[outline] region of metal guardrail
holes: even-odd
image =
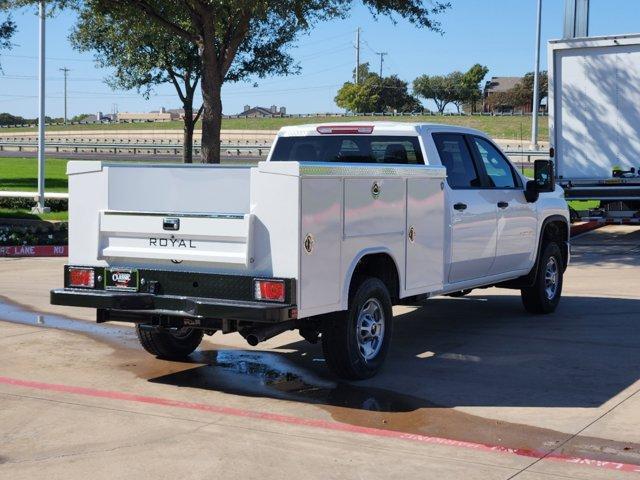
[[[182,153],[183,145],[157,142],[141,143],[107,142],[46,142],[44,151],[59,153],[63,152],[82,153],[108,153],[116,155],[121,154],[133,154],[172,155],[176,156]],[[223,144],[221,148],[221,152],[231,155],[247,154],[261,156],[270,150],[270,145],[243,144]],[[37,142],[13,141],[0,141],[0,151],[25,151],[25,149],[37,149]],[[199,155],[201,148],[199,144],[194,144],[193,149],[194,154]]]

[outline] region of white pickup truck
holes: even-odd
[[[393,304],[415,304],[435,295],[464,295],[472,289],[497,286],[520,289],[526,310],[536,313],[553,312],[560,299],[563,275],[569,260],[569,217],[562,189],[555,185],[552,162],[541,160],[535,163],[535,180],[527,181],[484,133],[470,129],[443,125],[377,122],[285,127],[278,134],[267,160],[254,166],[153,165],[75,161],[68,163],[70,199],[70,257],[64,271],[64,288],[51,291],[53,304],[97,308],[97,321],[134,321],[143,348],[163,358],[183,358],[195,350],[205,334],[238,332],[252,345],[294,328],[311,343],[320,339],[328,366],[339,376],[351,379],[369,378],[380,369],[391,342]]]

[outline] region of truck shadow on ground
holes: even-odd
[[[275,398],[356,409],[392,412],[407,412],[422,408],[469,406],[505,407],[598,407],[637,381],[640,375],[640,336],[636,334],[640,317],[640,300],[614,298],[564,297],[557,311],[549,316],[535,316],[523,312],[518,295],[478,295],[460,299],[438,298],[429,301],[422,307],[396,316],[393,344],[384,368],[376,378],[360,382],[342,382],[331,375],[323,361],[320,347],[301,340],[281,347],[278,352],[247,350],[207,350],[198,352],[193,359],[199,366],[148,379],[152,382],[199,389],[208,389],[240,395]]]

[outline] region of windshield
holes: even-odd
[[[417,137],[405,136],[367,136],[345,135],[329,135],[325,136],[287,137],[279,137],[276,143],[270,161],[326,162],[351,163],[413,164],[424,164],[422,155]]]

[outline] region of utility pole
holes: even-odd
[[[380,67],[379,74],[380,78],[382,78],[383,64],[383,59],[385,55],[389,55],[388,54],[387,52],[375,52],[377,53],[375,54],[380,56]]]
[[[58,69],[63,72],[64,76],[64,124],[67,125],[67,76],[69,71],[71,70],[66,67],[65,67]]]
[[[538,149],[538,120],[539,100],[539,74],[540,64],[541,20],[542,0],[537,0],[537,16],[536,37],[535,60],[533,94],[532,117],[531,149],[536,150]]]
[[[359,85],[359,76],[360,54],[360,28],[358,27],[356,31],[356,42],[355,46],[356,52],[356,58],[355,79],[355,83]]]
[[[49,209],[45,209],[45,198],[44,194],[45,180],[45,40],[45,23],[46,17],[45,4],[45,0],[40,0],[39,5],[39,109],[38,132],[38,201],[32,210],[35,213],[43,213]]]
[[[568,39],[589,36],[589,0],[565,0],[564,29],[564,33],[563,38]]]

